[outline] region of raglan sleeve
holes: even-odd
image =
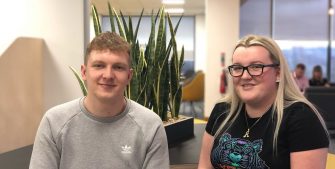
[[[284,123],[282,123],[286,129],[286,137],[288,141],[289,145],[290,152],[294,152],[303,151],[321,148],[325,148],[329,146],[329,140],[327,135],[327,131],[323,128],[322,124],[317,115],[306,105],[302,103],[298,103],[294,105],[293,104],[291,110],[287,116]]]
[[[49,119],[45,116],[44,116],[41,121],[38,129],[36,135],[33,147],[33,149],[30,162],[29,169],[58,169],[59,167],[60,155],[57,149],[55,141],[53,137],[51,129]]]
[[[228,110],[229,106],[227,103],[223,103],[223,102],[221,103],[217,103],[214,107],[211,113],[209,118],[205,129],[207,133],[213,136],[214,136],[216,132],[220,126],[224,119],[226,114],[223,112],[226,112]]]
[[[165,129],[162,123],[159,124],[154,131],[153,139],[152,140],[147,151],[142,169],[168,169],[170,168],[169,159],[168,144]]]

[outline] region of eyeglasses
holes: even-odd
[[[266,64],[268,65],[260,64],[252,64],[245,67],[240,65],[234,65],[228,66],[228,69],[231,76],[236,77],[241,77],[246,69],[250,76],[259,76],[263,74],[263,71],[264,67],[276,67],[280,65],[278,64]]]

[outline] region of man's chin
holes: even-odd
[[[118,100],[123,99],[123,96],[118,96],[111,94],[104,94],[106,95],[102,95],[98,97],[100,101],[101,100],[103,102],[110,102]]]

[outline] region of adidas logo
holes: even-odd
[[[132,152],[132,148],[130,146],[127,145],[121,146],[121,150],[122,148],[121,153],[126,154],[131,154]]]

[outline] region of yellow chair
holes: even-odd
[[[195,112],[194,102],[201,101],[203,101],[204,97],[204,79],[205,75],[204,75],[203,71],[197,71],[194,76],[189,79],[186,79],[183,85],[182,90],[182,102],[186,102],[190,103],[192,110],[193,115],[196,116],[196,110]],[[185,106],[184,107],[185,109]]]

